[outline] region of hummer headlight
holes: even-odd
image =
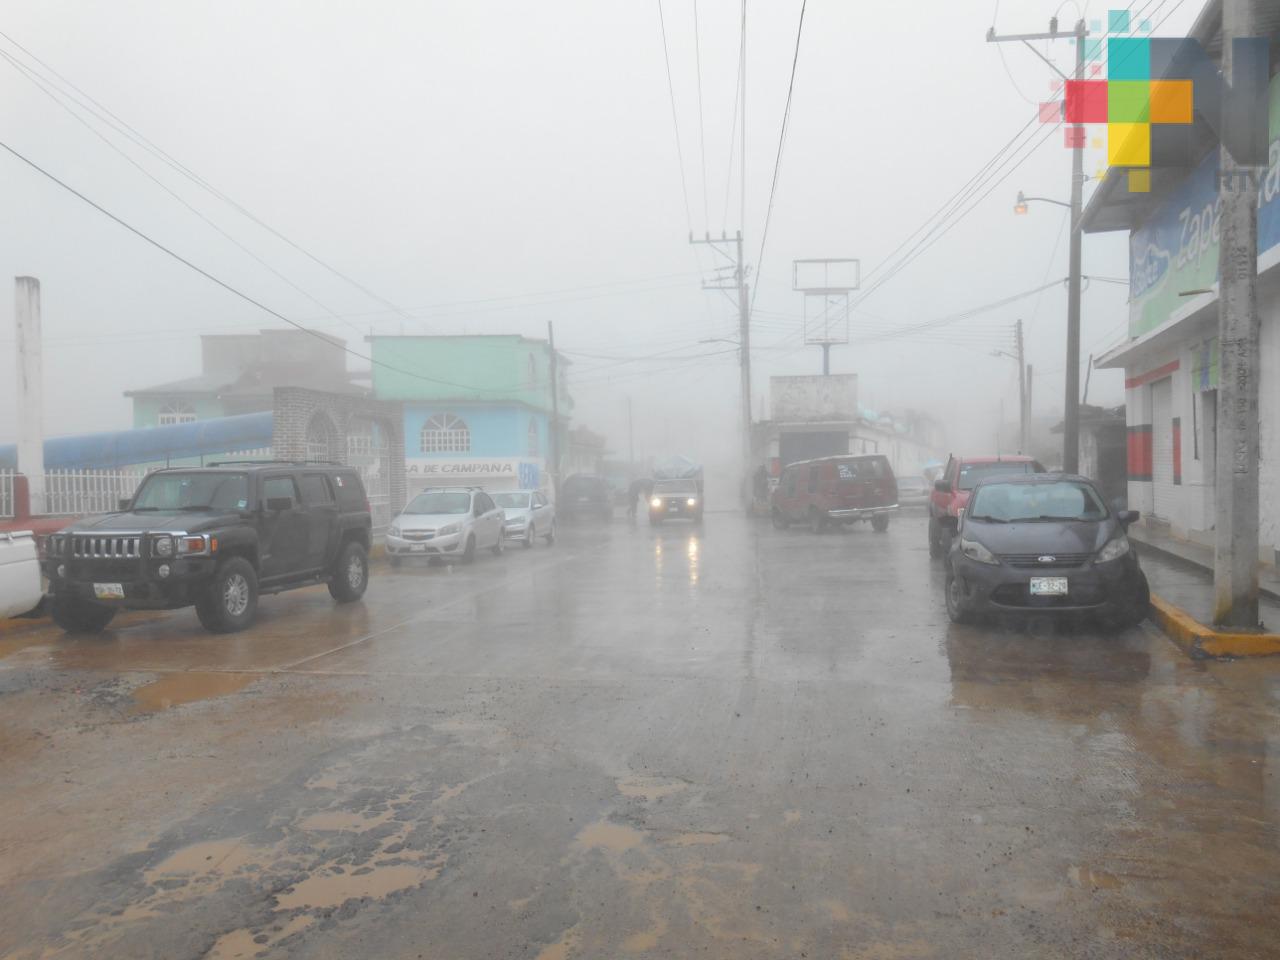
[[[171,537],[166,535],[157,537],[153,540],[152,549],[153,554],[160,557],[169,557],[173,555],[174,549],[174,543]]]

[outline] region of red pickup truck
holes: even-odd
[[[1045,468],[1031,457],[1020,455],[996,456],[971,456],[959,457],[952,455],[930,495],[928,533],[929,550],[932,557],[944,556],[957,527],[959,511],[966,507],[972,490],[979,480],[992,477],[1046,472]]]

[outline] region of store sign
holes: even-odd
[[[1165,323],[1172,313],[1187,303],[1186,291],[1210,288],[1218,279],[1221,204],[1218,191],[1220,151],[1214,149],[1200,165],[1130,238],[1130,337],[1141,336]],[[1269,164],[1258,183],[1258,251],[1260,255],[1280,243],[1280,75],[1271,81]]]
[[[435,458],[406,458],[406,471],[410,479],[466,484],[497,480],[513,481],[526,490],[539,487],[540,469],[539,463],[517,458],[473,458],[456,460]]]

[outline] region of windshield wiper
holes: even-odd
[[[1065,516],[1043,515],[1032,517],[1018,518],[1019,520],[1029,522],[1045,522],[1078,521],[1084,519],[1078,516]]]
[[[987,515],[969,514],[969,520],[1000,523],[1007,523],[1011,521],[1003,518]]]

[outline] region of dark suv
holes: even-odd
[[[147,475],[131,500],[121,501],[120,512],[80,519],[48,539],[45,564],[54,622],[70,632],[96,632],[106,627],[118,609],[173,609],[193,605],[204,628],[217,632],[233,632],[252,623],[259,595],[325,582],[333,598],[342,604],[361,598],[367,586],[372,517],[364,488],[355,469],[330,465],[275,462],[242,462],[159,470]]]

